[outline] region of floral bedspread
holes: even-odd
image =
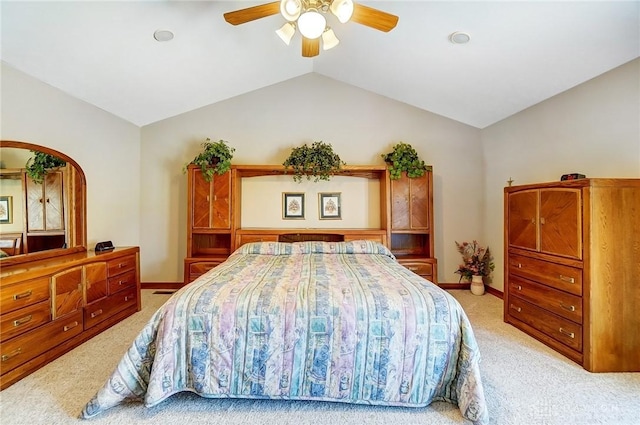
[[[81,417],[89,418],[127,399],[143,400],[146,406],[154,406],[177,392],[190,391],[209,398],[253,398],[327,401],[381,405],[424,407],[434,401],[446,401],[458,405],[463,416],[474,422],[483,422],[488,418],[479,368],[479,352],[471,326],[459,303],[444,291],[398,264],[390,251],[382,245],[371,241],[348,242],[253,243],[242,246],[225,262],[178,291],[157,311],[137,337],[108,380],[81,412]]]

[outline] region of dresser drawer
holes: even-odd
[[[567,346],[577,351],[582,352],[582,326],[533,305],[516,297],[509,297],[508,315],[519,320]]]
[[[559,290],[514,276],[509,276],[509,292],[510,296],[517,296],[540,307],[579,324],[582,324],[583,311],[582,306],[582,298]]]
[[[108,272],[108,276],[110,277],[114,276],[131,271],[132,270],[136,270],[136,255],[130,255],[108,261],[107,266]]]
[[[43,277],[36,279],[30,280],[14,285],[3,287],[0,293],[0,312],[5,313],[46,300],[50,299],[50,281],[48,277]]]
[[[582,295],[582,271],[581,269],[527,257],[515,255],[509,256],[509,273],[513,275],[519,276],[577,295]]]
[[[108,279],[109,294],[114,294],[119,291],[126,288],[132,287],[136,287],[136,270],[132,270],[127,272]]]
[[[2,314],[0,324],[0,341],[4,341],[37,327],[42,324],[49,322],[51,319],[51,311],[50,302],[47,300],[6,314]]]
[[[106,298],[88,305],[84,309],[84,327],[87,329],[110,318],[116,313],[126,308],[137,304],[137,288],[134,287],[120,291]]]
[[[222,263],[224,261],[208,261],[204,262],[200,262],[194,263],[189,264],[189,280],[190,282],[196,279],[208,271]]]
[[[403,260],[401,259],[397,261],[405,267],[411,271],[425,278],[430,280],[433,275],[433,264],[426,262],[422,262],[414,260]]]
[[[82,320],[82,312],[78,311],[69,315],[56,320],[7,341],[2,344],[0,349],[1,353],[0,362],[3,373],[21,365],[67,340],[78,335],[83,331]]]

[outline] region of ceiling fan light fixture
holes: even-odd
[[[345,23],[349,21],[353,14],[354,9],[354,5],[352,0],[332,0],[330,7],[331,12],[336,16],[341,23]]]
[[[276,34],[282,39],[285,44],[289,45],[292,38],[295,33],[295,25],[290,22],[286,22],[280,29],[276,30]]]
[[[301,13],[302,9],[302,0],[281,0],[280,11],[283,17],[288,21],[292,22],[297,20]]]
[[[326,28],[326,18],[314,8],[310,8],[301,14],[297,21],[299,32],[306,38],[313,40],[321,36]]]
[[[327,28],[323,33],[322,36],[323,46],[323,50],[328,50],[338,45],[339,44],[339,40],[336,36],[334,32],[331,28]]]

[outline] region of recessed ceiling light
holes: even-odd
[[[157,41],[162,42],[169,41],[173,39],[174,35],[171,31],[167,30],[159,30],[155,31],[153,36]]]
[[[450,42],[454,43],[455,44],[464,44],[469,42],[470,40],[470,36],[468,33],[457,31],[458,32],[453,32],[449,37]]]

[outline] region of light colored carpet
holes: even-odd
[[[456,406],[439,401],[425,408],[390,408],[314,402],[294,402],[204,399],[189,393],[178,394],[149,410],[139,403],[131,403],[113,408],[88,421],[77,419],[79,412],[106,380],[134,338],[154,311],[168,299],[169,295],[155,294],[150,290],[143,290],[143,310],[46,366],[0,393],[0,420],[3,425],[35,425],[76,424],[80,425],[177,424],[243,425],[248,424],[307,424],[428,425],[465,424]],[[492,295],[474,296],[468,291],[450,291],[462,304],[473,325],[483,357],[481,369],[492,424],[543,425],[633,425],[640,424],[640,373],[591,374],[502,321],[502,301]]]

